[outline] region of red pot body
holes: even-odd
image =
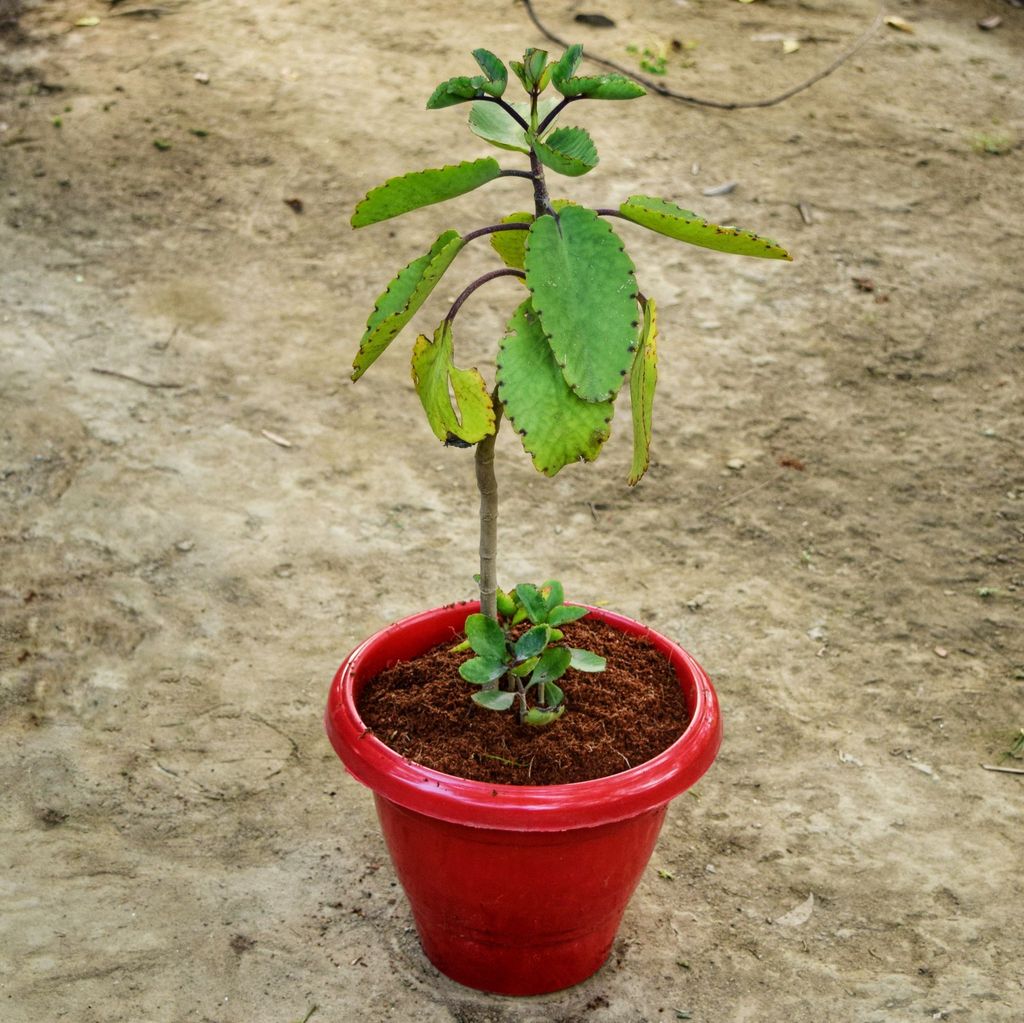
[[[671,661],[684,693],[692,720],[679,740],[653,760],[614,776],[575,784],[544,786],[489,785],[443,774],[405,760],[372,736],[360,719],[355,704],[364,683],[395,662],[410,659],[462,633],[466,616],[479,609],[475,601],[431,610],[400,621],[367,640],[343,661],[331,687],[325,722],[331,743],[351,774],[374,791],[379,818],[397,874],[407,894],[425,953],[441,972],[470,987],[506,995],[536,995],[571,986],[591,976],[607,958],[626,905],[651,855],[670,800],[692,785],[710,767],[722,740],[717,698],[705,673],[681,647],[629,618],[592,608],[591,615],[619,630],[645,636]]]

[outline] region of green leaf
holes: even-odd
[[[555,580],[550,580],[541,585],[541,592],[545,595],[546,606],[549,612],[560,605],[564,602],[564,589],[561,583]]]
[[[590,136],[584,129],[576,127],[560,127],[551,132],[544,140],[535,140],[532,145],[534,151],[542,163],[558,173],[568,176],[581,176],[596,166],[599,160],[596,148]]]
[[[540,657],[532,657],[510,669],[513,675],[523,677],[530,674],[536,666]]]
[[[567,383],[580,398],[590,402],[604,402],[614,397],[628,372],[637,343],[637,292],[633,264],[615,232],[593,210],[571,205],[554,216],[546,215],[535,220],[528,234],[525,268],[533,305]]]
[[[568,648],[570,655],[570,666],[579,671],[595,673],[605,670],[606,664],[606,659],[590,651],[578,648]]]
[[[525,661],[539,655],[545,648],[549,640],[550,631],[546,625],[537,625],[526,632],[516,641],[514,649],[515,656],[518,661]]]
[[[465,624],[466,635],[474,651],[482,657],[495,661],[507,662],[508,658],[505,634],[498,622],[486,615],[477,613],[467,617]]]
[[[451,324],[446,320],[436,329],[433,342],[421,334],[413,348],[412,363],[413,380],[431,428],[439,439],[447,443],[454,438],[473,445],[493,433],[495,426],[495,415],[488,389],[478,371],[458,369],[453,362],[453,344]]]
[[[638,98],[646,94],[646,90],[637,83],[621,75],[611,74],[600,76],[567,78],[560,81],[553,78],[554,87],[567,98],[582,96],[589,99],[624,100]]]
[[[620,212],[628,219],[644,227],[680,241],[724,252],[770,259],[792,260],[791,254],[775,242],[739,228],[714,225],[691,212],[663,199],[634,195],[620,205]]]
[[[512,705],[515,699],[515,694],[499,690],[487,690],[473,694],[472,698],[475,703],[490,710],[501,711],[508,710]]]
[[[547,618],[547,612],[546,603],[534,584],[523,583],[516,586],[515,592],[532,624],[537,625],[545,623]]]
[[[422,305],[464,244],[457,232],[449,230],[440,235],[427,253],[407,265],[391,282],[378,300],[368,320],[353,366],[352,380],[358,380],[369,367],[386,349]]]
[[[504,661],[496,660],[481,656],[477,656],[466,661],[459,666],[459,673],[462,678],[474,684],[483,685],[491,682],[501,677],[507,671],[507,666]]]
[[[492,246],[502,259],[506,266],[517,269],[524,269],[527,230],[493,232],[490,236],[490,241]],[[532,214],[526,212],[510,214],[502,219],[501,223],[520,223],[531,224],[534,218]]]
[[[548,51],[530,47],[525,51],[523,64],[529,81],[543,89],[543,77],[547,63]]]
[[[631,470],[628,481],[630,486],[637,485],[649,466],[653,419],[653,403],[658,374],[657,367],[657,332],[656,307],[653,299],[647,299],[644,305],[644,318],[639,348],[636,353],[630,375],[630,394],[633,429],[633,454]]]
[[[580,619],[584,617],[589,613],[587,609],[583,607],[563,605],[554,609],[549,616],[549,624],[553,627],[557,627]]]
[[[473,103],[469,117],[469,129],[479,137],[502,149],[526,153],[530,153],[530,144],[525,130],[505,109],[497,104],[482,100]],[[541,120],[554,108],[558,101],[552,97],[539,101],[538,108],[538,115]],[[525,102],[509,104],[528,123],[530,116],[530,104]]]
[[[459,76],[450,79],[438,85],[428,100],[426,105],[427,109],[441,109],[473,100],[477,97],[487,83],[486,79],[480,76],[473,77]]]
[[[523,719],[523,723],[535,727],[541,727],[546,726],[556,721],[562,716],[566,708],[561,706],[555,711],[543,711],[535,707],[529,709]]]
[[[573,44],[567,48],[560,59],[552,67],[552,82],[557,90],[561,92],[560,82],[564,82],[572,77],[579,66],[582,58],[583,48],[582,44]]]
[[[496,594],[496,599],[498,614],[504,617],[509,617],[515,613],[516,605],[513,598],[498,587]]]
[[[434,169],[424,170],[393,178],[370,191],[356,207],[351,220],[352,227],[357,228],[386,220],[416,209],[463,195],[499,177],[501,170],[496,160],[489,157]]]
[[[490,95],[501,98],[507,86],[508,74],[505,65],[494,53],[482,48],[478,48],[471,53],[489,81],[480,87]]]
[[[587,402],[573,393],[557,363],[536,315],[527,300],[519,308],[510,321],[507,335],[501,340],[496,369],[498,394],[512,427],[519,433],[524,447],[538,471],[553,477],[566,465],[582,460],[593,462],[610,433],[610,424],[614,409],[612,402]]]
[[[509,65],[523,86],[524,89],[529,92],[531,87],[527,77],[526,69],[523,63],[518,61],[510,60]]]
[[[507,231],[495,232],[490,235],[491,244],[508,267],[524,270],[527,229],[520,231]],[[535,216],[527,211],[511,214],[503,218],[501,223],[517,223],[532,224]],[[570,200],[562,199],[555,199],[550,202],[556,213],[569,206],[579,205]]]
[[[572,656],[569,649],[565,647],[548,647],[541,656],[538,664],[531,677],[531,685],[543,686],[560,678],[570,666]]]
[[[562,703],[564,699],[564,692],[559,686],[552,682],[546,683],[545,703],[545,707],[552,709],[559,707]]]

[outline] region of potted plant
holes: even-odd
[[[504,994],[538,994],[568,986],[589,977],[606,959],[623,911],[650,855],[669,801],[702,776],[719,750],[721,728],[714,689],[697,663],[674,642],[618,614],[565,602],[559,583],[498,588],[496,562],[498,505],[494,463],[495,436],[506,418],[539,471],[551,477],[572,462],[595,460],[609,435],[614,400],[629,387],[633,435],[632,486],[648,469],[657,364],[655,302],[638,289],[631,259],[609,221],[615,217],[690,244],[750,256],[790,259],[782,247],[747,231],[714,225],[666,200],[634,194],[613,208],[592,209],[548,194],[546,172],[576,178],[597,166],[597,151],[586,129],[554,124],[566,107],[584,100],[629,100],[644,95],[642,87],[619,75],[580,76],[581,47],[576,45],[555,61],[536,48],[509,65],[526,92],[525,102],[507,102],[508,69],[488,50],[473,51],[482,74],[450,78],[437,87],[427,104],[430,110],[470,103],[469,128],[499,150],[529,157],[529,169],[505,169],[491,156],[403,175],[372,189],[356,207],[351,224],[358,229],[466,193],[501,177],[522,177],[532,189],[532,212],[516,212],[464,236],[450,229],[396,275],[374,306],[354,360],[353,380],[360,378],[416,313],[465,246],[487,236],[503,264],[466,285],[429,339],[421,334],[412,348],[412,377],[432,432],[448,447],[473,448],[480,501],[479,600],[441,607],[401,620],[368,639],[346,658],[333,681],[326,716],[328,736],[350,773],[373,790],[388,849],[410,902],[425,952],[441,971],[469,986]],[[657,756],[614,773],[574,783],[510,784],[474,780],[421,765],[387,745],[363,720],[360,701],[368,685],[382,673],[439,647],[459,654],[468,718],[512,713],[520,730],[559,730],[572,717],[574,697],[559,684],[579,672],[602,672],[605,658],[571,644],[574,624],[585,618],[652,646],[671,668],[673,690],[683,696],[688,723]],[[478,370],[455,365],[455,321],[466,300],[488,282],[504,275],[520,279],[526,288],[498,348],[494,386],[487,385]]]

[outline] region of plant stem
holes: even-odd
[[[547,214],[554,215],[547,189],[543,171],[543,166],[535,153],[531,149],[530,156],[532,176],[534,182],[535,216],[539,218]]]
[[[532,180],[533,176],[530,172],[512,169],[504,169],[500,171],[499,177],[509,177],[514,176],[527,178]]]
[[[462,305],[475,290],[491,280],[504,276],[516,276],[525,279],[525,272],[514,268],[505,268],[489,272],[474,281],[466,287],[453,303],[445,319],[449,324],[453,322]],[[528,225],[520,225],[520,229]]]
[[[475,450],[475,475],[480,498],[480,540],[479,544],[480,574],[479,582],[481,613],[497,619],[497,605],[496,601],[497,583],[496,559],[497,554],[498,490],[494,467],[494,453],[495,443],[502,416],[502,408],[496,386],[491,396],[495,414],[494,432],[478,443]]]
[[[623,219],[628,219],[618,209],[610,208],[597,208],[593,211],[602,216],[612,216],[619,217]]]
[[[513,230],[528,230],[530,226],[528,223],[508,223],[481,228],[473,231],[462,237],[463,244],[467,242],[490,233]],[[531,177],[532,180],[532,176],[523,171],[524,176]]]

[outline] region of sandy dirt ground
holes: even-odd
[[[525,183],[505,179],[452,203],[353,234],[347,214],[369,187],[396,173],[489,154],[457,110],[422,110],[436,81],[473,70],[467,51],[482,44],[508,59],[543,41],[511,0],[371,2],[31,1],[0,51],[0,792],[0,1017],[7,1023],[281,1023],[361,1020],[492,1023],[1020,1021],[1024,1016],[1022,778],[979,765],[1024,766],[1003,756],[1024,721],[1021,208],[1023,11],[1001,0],[892,3],[912,31],[887,27],[839,73],[778,107],[725,113],[656,99],[573,108],[595,136],[603,163],[574,193],[599,206],[646,192],[780,239],[798,258],[784,266],[691,249],[623,224],[643,290],[659,299],[663,341],[652,471],[635,491],[626,487],[631,445],[624,408],[602,460],[547,480],[535,475],[513,435],[500,437],[502,580],[561,578],[570,594],[641,618],[687,645],[718,684],[727,729],[721,758],[692,794],[678,800],[605,969],[577,989],[530,1001],[486,997],[441,978],[423,958],[379,836],[369,795],[345,776],[320,727],[327,683],[344,652],[391,619],[472,593],[476,537],[471,456],[436,444],[412,391],[405,337],[355,386],[346,375],[370,305],[389,277],[449,225],[465,231],[523,206]],[[751,3],[605,0],[538,4],[554,29],[616,58],[677,39],[666,81],[720,100],[771,95],[808,76],[850,44],[876,13],[869,0]],[[507,280],[466,307],[464,362],[486,359],[517,296]],[[456,266],[416,325],[429,331],[473,270]],[[606,30],[573,25],[574,13],[598,9],[618,23]]]

